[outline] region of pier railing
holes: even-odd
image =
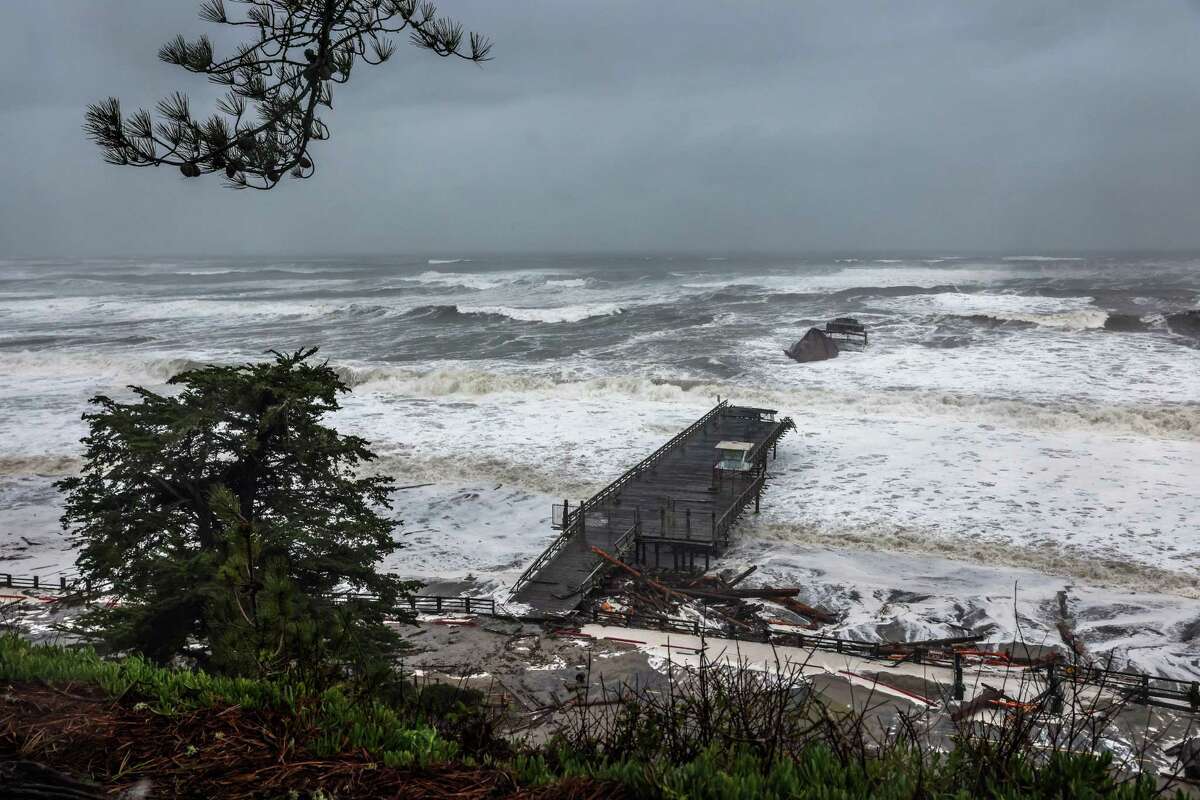
[[[413,595],[399,601],[398,605],[408,607],[411,611],[441,613],[460,613],[496,616],[495,598],[486,597],[424,595]],[[375,595],[367,593],[346,593],[337,595],[337,599],[343,600],[360,599],[375,599]]]
[[[35,575],[27,576],[4,573],[0,573],[0,588],[44,590],[64,593],[82,591],[86,588],[79,577],[59,575],[47,578]]]
[[[723,400],[702,417],[674,436],[669,441],[632,467],[603,489],[584,502],[571,513],[572,518],[604,502],[619,491],[623,486],[659,461],[679,443],[707,425],[713,418],[722,414],[728,407],[728,401]]]
[[[638,520],[623,534],[613,543],[612,554],[617,560],[623,560],[633,548],[640,533],[641,524]],[[602,579],[606,573],[612,569],[613,565],[608,561],[601,559],[594,569],[575,591],[583,597],[589,594]]]
[[[714,543],[721,542],[727,545],[729,531],[739,518],[745,507],[758,492],[765,486],[766,478],[766,472],[761,470],[755,478],[738,497],[732,505],[713,523],[712,539]]]
[[[64,599],[74,595],[87,596],[95,592],[103,593],[104,587],[87,584],[77,576],[57,576],[50,578],[34,575],[26,576],[0,572],[0,589],[38,590],[59,593]],[[447,596],[417,594],[401,600],[399,604],[415,611],[431,611],[439,613],[459,613],[496,615],[496,605],[493,597]],[[376,599],[375,595],[364,593],[335,593],[333,600],[356,599]]]

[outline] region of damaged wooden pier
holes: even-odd
[[[554,615],[572,611],[613,565],[593,551],[596,547],[615,557],[650,568],[689,570],[704,568],[729,545],[732,526],[751,503],[757,513],[767,478],[767,463],[781,437],[795,426],[790,418],[777,419],[775,410],[730,405],[725,400],[588,500],[576,505],[555,506],[553,518],[562,532],[515,583],[511,598],[541,614]]]

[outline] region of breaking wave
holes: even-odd
[[[1048,313],[995,312],[987,314],[953,315],[959,318],[976,321],[1024,323],[1030,325],[1071,330],[1086,330],[1104,328],[1109,317],[1108,312],[1098,309],[1078,309],[1079,310]]]
[[[900,310],[991,324],[1008,322],[1071,330],[1080,330],[1102,328],[1108,317],[1108,312],[1093,305],[1093,297],[1067,297],[1057,298],[1034,295],[965,293],[955,291],[951,292],[933,292],[889,298],[882,303]]]
[[[82,463],[78,457],[65,455],[2,455],[0,459],[0,475],[10,476],[23,475],[33,475],[49,477],[57,477],[68,476],[76,474],[80,468]]]
[[[885,524],[855,528],[830,528],[801,524],[751,522],[743,528],[742,536],[836,550],[886,551],[964,561],[978,564],[1001,565],[1029,569],[1043,574],[1068,576],[1095,586],[1143,590],[1152,585],[1155,592],[1200,599],[1200,576],[1103,556],[1064,544],[1029,546],[984,541],[976,537],[952,536],[935,532],[926,532]]]
[[[411,452],[381,452],[368,468],[370,473],[386,475],[399,483],[449,483],[465,481],[519,486],[524,490],[556,497],[589,497],[604,487],[605,481],[572,480],[560,470],[486,455],[474,454],[468,459],[458,454],[440,456],[416,454]]]
[[[406,276],[400,279],[423,284],[447,287],[460,287],[477,290],[484,290],[494,288],[515,282],[517,278],[511,273],[488,274],[484,273],[451,273],[435,271],[428,271],[412,276]]]
[[[471,318],[490,318],[494,320],[507,320],[540,323],[563,323],[578,322],[595,317],[611,316],[623,313],[623,308],[615,303],[539,308],[496,306],[448,305],[421,306],[406,312],[405,317],[430,322],[462,322]]]
[[[1008,262],[1075,262],[1084,260],[1083,258],[1075,257],[1041,256],[1043,255],[1029,255],[1025,256],[1005,256],[1002,260]]]
[[[1166,315],[1165,321],[1169,329],[1173,334],[1200,339],[1200,310],[1192,310]]]
[[[25,351],[21,352],[0,353],[0,371],[9,376],[20,376],[24,379],[48,379],[59,378],[67,380],[85,379],[91,382],[114,384],[163,383],[181,372],[205,366],[205,362],[185,357],[164,357],[124,358],[113,356],[97,356],[86,353],[43,353]]]
[[[940,392],[894,391],[854,394],[817,388],[788,391],[770,391],[729,384],[658,380],[638,376],[606,377],[581,381],[562,376],[479,370],[453,370],[418,371],[392,367],[344,368],[338,370],[347,384],[362,391],[377,391],[432,398],[459,395],[476,397],[504,393],[534,393],[566,398],[583,398],[610,395],[632,399],[707,405],[715,395],[734,398],[735,402],[774,408],[798,418],[815,409],[830,413],[918,418],[933,416],[991,422],[1020,430],[1088,430],[1185,440],[1200,440],[1200,404],[1126,405],[1069,402],[1051,405]]]
[[[481,315],[505,317],[513,320],[525,322],[553,323],[576,322],[595,317],[611,316],[623,313],[623,309],[616,303],[588,304],[546,308],[534,308],[499,306],[466,306],[460,305],[456,307],[460,313],[468,315]]]

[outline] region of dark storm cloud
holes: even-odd
[[[197,100],[212,96],[203,82],[156,61],[157,46],[173,33],[204,31],[191,0],[7,0],[0,17],[0,254],[216,253],[266,251],[458,253],[493,250],[638,250],[1165,249],[1200,246],[1200,22],[1194,2],[1043,2],[608,2],[445,0],[443,10],[496,39],[496,60],[482,67],[441,60],[410,47],[382,68],[363,68],[336,97],[332,141],[318,146],[319,176],[266,194],[223,191],[215,180],[185,181],[172,172],[106,166],[78,128],[85,103],[115,93],[131,108],[183,87]]]

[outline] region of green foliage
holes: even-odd
[[[512,762],[514,773],[524,784],[547,785],[567,776],[622,783],[638,797],[666,800],[917,800],[971,800],[978,797],[993,800],[1055,800],[1068,799],[1149,800],[1160,796],[1153,780],[1147,777],[1121,782],[1112,773],[1110,759],[1083,754],[1057,754],[1040,767],[1022,758],[1011,780],[991,783],[976,791],[968,777],[943,759],[921,755],[909,749],[887,750],[858,759],[844,760],[820,744],[812,744],[792,758],[766,762],[746,750],[729,751],[714,747],[683,763],[659,763],[628,759],[602,764],[562,752],[549,760],[542,754],[526,755]]]
[[[113,697],[138,698],[154,713],[169,715],[206,708],[236,706],[249,711],[266,710],[279,711],[294,719],[293,731],[311,731],[311,738],[304,743],[317,757],[364,750],[391,766],[412,766],[451,759],[457,755],[457,746],[397,709],[380,702],[351,696],[337,686],[321,689],[282,678],[266,680],[214,675],[203,671],[163,668],[135,655],[115,661],[101,659],[92,649],[34,646],[12,634],[0,636],[0,682],[33,682],[91,684]]]
[[[348,390],[328,364],[313,362],[314,348],[251,364],[206,367],[181,373],[168,382],[177,391],[167,396],[132,386],[137,401],[126,404],[101,395],[91,401],[99,409],[83,416],[89,426],[81,475],[59,482],[66,496],[63,526],[73,532],[82,577],[112,594],[118,603],[86,614],[83,629],[116,650],[140,652],[158,663],[186,653],[213,670],[239,675],[264,676],[286,673],[314,685],[332,684],[351,674],[364,681],[385,676],[402,641],[386,620],[411,620],[401,603],[417,585],[375,571],[376,561],[401,547],[391,534],[395,524],[381,515],[394,487],[389,478],[362,474],[362,468],[375,457],[362,438],[341,435],[320,420],[338,409],[338,396]]]
[[[520,785],[546,787],[564,779],[585,778],[622,784],[636,797],[665,800],[923,800],[1054,800],[1071,799],[1148,800],[1160,796],[1151,777],[1119,780],[1108,757],[1062,752],[1035,761],[1029,752],[999,760],[995,748],[976,748],[964,743],[947,756],[925,754],[903,747],[839,754],[815,742],[789,757],[766,760],[747,749],[712,746],[685,762],[627,757],[610,760],[564,748],[527,751],[495,765],[510,772]],[[115,661],[101,660],[94,651],[32,645],[13,635],[0,636],[0,683],[39,682],[97,685],[111,696],[142,700],[154,713],[173,714],[211,707],[282,711],[295,721],[288,729],[308,736],[298,742],[318,757],[362,751],[389,767],[419,767],[464,757],[460,748],[428,726],[415,722],[403,709],[377,701],[355,700],[336,687],[319,691],[286,679],[254,680],[157,666],[137,656]],[[430,707],[448,708],[463,699],[463,695],[443,691],[427,698]]]
[[[103,149],[105,161],[116,165],[177,167],[185,178],[194,178],[207,173],[224,174],[227,187],[270,190],[286,175],[304,180],[316,172],[310,144],[329,138],[329,129],[320,115],[321,108],[333,109],[333,85],[347,83],[356,63],[381,64],[397,51],[393,35],[407,33],[413,44],[443,57],[458,57],[477,63],[488,60],[492,43],[478,33],[465,34],[461,25],[440,15],[429,0],[228,0],[203,0],[200,17],[211,24],[257,32],[226,57],[218,57],[211,39],[202,35],[192,42],[178,35],[159,48],[159,59],[227,88],[212,117],[195,116],[186,95],[176,92],[159,102],[157,119],[145,108],[124,117],[117,97],[89,105],[85,117],[84,132]]]

